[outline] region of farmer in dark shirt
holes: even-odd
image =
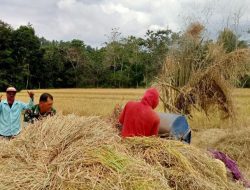
[[[39,120],[40,120],[45,117],[50,116],[52,116],[56,114],[56,110],[53,107],[53,97],[51,94],[47,93],[43,93],[40,97],[39,102],[39,104],[35,105],[30,109],[26,110],[25,114],[24,115],[24,121],[30,123],[34,123],[34,121]]]

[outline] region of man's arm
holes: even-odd
[[[21,103],[23,111],[24,110],[29,109],[33,108],[31,107],[34,106],[34,93],[31,91],[27,91],[28,95],[29,95],[30,99],[28,104],[22,103]]]
[[[26,109],[24,113],[24,122],[27,122],[32,123],[33,115],[33,110],[31,109]]]

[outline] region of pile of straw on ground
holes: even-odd
[[[185,190],[192,189],[202,190],[235,189],[244,189],[241,185],[227,180],[225,173],[225,168],[223,164],[213,159],[206,153],[190,145],[187,145],[180,142],[157,138],[134,138],[122,139],[117,135],[118,131],[109,124],[97,117],[81,117],[73,115],[63,116],[59,115],[46,119],[33,125],[29,125],[18,137],[10,141],[1,141],[0,146],[1,150],[0,155],[0,189],[14,190],[19,189],[108,189],[164,189],[168,190],[175,189]]]
[[[250,138],[249,136],[250,132],[250,128],[248,127],[242,127],[235,129],[231,129],[231,132],[226,135],[223,137],[218,139],[218,141],[213,143],[211,146],[226,153],[232,158],[237,161],[238,164],[241,170],[243,170],[248,179],[250,179]]]

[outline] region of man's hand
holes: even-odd
[[[33,101],[34,98],[34,92],[30,91],[27,91],[27,92],[29,96]]]

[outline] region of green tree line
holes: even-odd
[[[76,39],[69,41],[50,41],[43,38],[39,38],[36,34],[34,28],[30,25],[21,26],[16,29],[14,29],[8,24],[0,20],[0,90],[4,91],[7,86],[12,85],[20,89],[53,88],[97,87],[109,87],[113,88],[136,87],[144,87],[149,85],[159,73],[165,60],[166,55],[170,52],[172,47],[178,45],[178,38],[180,40],[181,32],[176,33],[169,29],[165,30],[154,31],[148,30],[145,34],[143,38],[133,36],[123,37],[117,28],[113,28],[102,48],[94,48],[86,44],[82,40]],[[233,48],[237,48],[238,44],[244,42],[238,42],[235,34],[229,31],[222,31],[219,39],[225,41],[225,49],[230,52]]]

